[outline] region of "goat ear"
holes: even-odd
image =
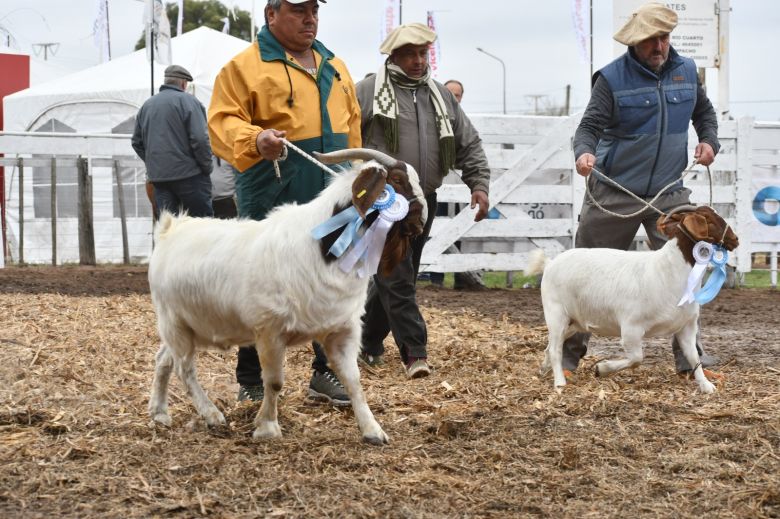
[[[362,170],[352,184],[352,201],[354,205],[361,217],[365,218],[367,212],[381,194],[385,187],[386,183],[386,171],[375,167],[367,167]]]
[[[663,217],[658,218],[656,226],[658,231],[670,238],[673,237],[677,228],[680,223],[680,215],[676,214],[672,214],[669,218]]]
[[[683,228],[693,238],[697,240],[706,240],[708,237],[708,223],[706,217],[700,214],[694,213],[690,213],[685,215],[680,224]]]

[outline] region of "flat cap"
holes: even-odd
[[[670,33],[677,26],[678,18],[676,12],[659,3],[646,3],[639,7],[625,24],[613,37],[617,41],[628,46],[633,46],[647,39]]]
[[[284,0],[291,4],[301,4],[307,2],[311,0]],[[328,2],[325,0],[319,0],[319,2],[326,3]]]
[[[193,78],[189,72],[183,67],[179,65],[170,65],[165,69],[164,74],[164,78],[174,78],[181,79],[185,80],[189,82],[193,81]]]
[[[402,24],[390,32],[380,47],[380,53],[390,55],[396,49],[408,44],[419,45],[433,43],[437,37],[436,33],[423,24],[419,23]]]

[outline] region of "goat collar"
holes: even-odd
[[[708,303],[717,295],[725,280],[726,276],[725,266],[728,259],[728,253],[725,248],[719,245],[714,245],[704,241],[697,241],[694,246],[692,252],[695,260],[695,264],[688,276],[686,290],[677,306],[695,302],[702,304]],[[694,294],[694,290],[699,286],[708,264],[712,264],[714,268],[705,286]]]

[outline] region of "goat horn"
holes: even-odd
[[[346,149],[325,153],[314,152],[313,154],[317,159],[326,164],[334,164],[351,160],[375,160],[386,167],[390,167],[396,164],[398,161],[390,156],[378,150],[362,148],[354,148],[352,149]]]
[[[668,212],[665,216],[663,223],[664,223],[674,214],[678,212],[685,211],[695,211],[698,207],[693,205],[687,204],[676,207]]]

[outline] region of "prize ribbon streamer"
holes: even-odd
[[[695,296],[696,302],[703,305],[713,300],[719,292],[726,279],[726,265],[728,258],[728,252],[722,247],[718,245],[713,245],[714,251],[710,262],[713,266],[713,270],[703,288]]]
[[[682,297],[677,306],[681,306],[687,303],[693,303],[695,300],[694,290],[699,287],[702,278],[705,272],[707,265],[710,261],[713,255],[713,245],[703,241],[698,241],[693,248],[693,255],[696,263],[689,274],[686,289]]]
[[[346,255],[339,260],[338,264],[342,271],[349,272],[354,268],[358,261],[363,260],[361,265],[357,272],[359,277],[376,274],[387,234],[394,223],[401,220],[407,215],[409,208],[409,203],[404,197],[394,196],[391,205],[387,206],[387,200],[384,196],[377,201],[382,209],[379,209],[380,215],[363,236]]]

